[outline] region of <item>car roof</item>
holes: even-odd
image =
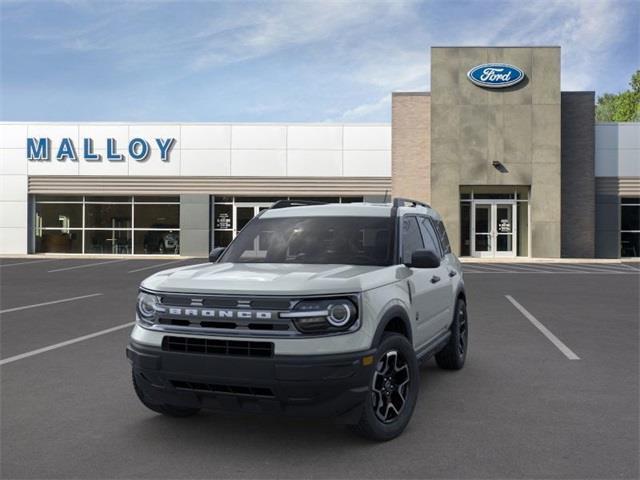
[[[295,206],[265,210],[261,217],[266,219],[273,218],[308,217],[346,216],[363,217],[391,217],[393,208],[392,203],[379,203],[360,202],[356,203],[338,203]],[[430,216],[439,219],[439,215],[431,208],[418,205],[409,207],[405,206],[397,207],[396,216],[402,216],[408,214],[421,214]]]

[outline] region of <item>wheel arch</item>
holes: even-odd
[[[466,304],[467,300],[466,293],[464,287],[459,287],[456,294],[456,301],[460,299],[462,299]]]
[[[387,310],[383,315],[376,329],[372,343],[372,347],[379,345],[385,332],[393,332],[398,333],[406,337],[412,345],[413,342],[412,330],[408,313],[406,311],[402,306],[394,305]]]

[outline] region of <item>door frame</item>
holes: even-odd
[[[238,232],[237,225],[237,219],[238,217],[237,212],[237,208],[254,208],[254,217],[259,213],[261,209],[268,208],[272,206],[274,202],[233,202],[233,215],[232,228],[233,232],[232,237],[234,239]]]
[[[471,257],[480,258],[513,257],[517,256],[517,200],[513,199],[481,199],[471,201]],[[508,234],[502,233],[502,235],[511,235],[512,239],[512,250],[499,252],[496,249],[498,232],[496,231],[497,205],[510,205],[512,209],[512,222],[511,233]],[[476,205],[486,205],[490,206],[489,224],[490,228],[489,234],[491,241],[491,249],[488,251],[476,251]]]

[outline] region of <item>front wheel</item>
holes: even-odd
[[[385,334],[376,353],[376,366],[373,372],[370,385],[370,393],[363,406],[363,410],[359,422],[352,427],[357,434],[376,441],[388,441],[398,436],[403,432],[410,420],[416,404],[419,388],[418,363],[412,345],[405,337],[397,334]]]
[[[451,335],[448,342],[444,348],[435,356],[436,362],[440,368],[451,370],[458,370],[463,368],[466,358],[468,346],[468,319],[467,315],[466,302],[461,298],[456,301],[456,308],[453,321],[450,328]]]

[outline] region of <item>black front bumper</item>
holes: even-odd
[[[359,417],[361,405],[367,397],[374,363],[363,365],[363,358],[375,354],[375,350],[336,355],[275,356],[266,358],[172,352],[131,342],[127,348],[127,356],[132,365],[137,384],[149,401],[159,405],[166,404],[185,407],[198,407],[216,410],[299,416],[335,417],[346,423],[356,422]]]

